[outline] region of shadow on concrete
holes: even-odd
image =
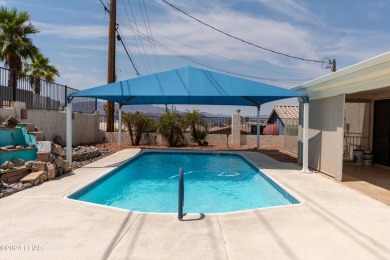
[[[123,231],[123,230],[131,218],[133,212],[129,212],[126,217],[122,222],[118,229],[118,230],[115,235],[112,239],[110,244],[107,247],[102,258],[103,259],[107,259],[115,248],[118,243],[120,242],[123,237],[132,226],[132,225],[126,229],[128,230]]]
[[[195,218],[192,218],[192,215],[191,218],[188,218],[185,216],[189,216],[187,215],[189,214],[185,213],[182,215],[187,218],[185,218],[184,218],[180,221],[197,221],[205,219],[205,217],[206,217],[204,213],[199,213],[199,217]]]
[[[289,259],[299,259],[299,258],[294,252],[292,248],[286,243],[285,239],[283,239],[283,235],[276,232],[274,228],[266,218],[262,215],[260,211],[253,211],[256,216],[260,221],[266,228],[269,233],[279,245],[281,250],[282,250]]]

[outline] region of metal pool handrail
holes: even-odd
[[[184,172],[183,168],[179,168],[178,183],[178,219],[181,220],[183,219],[183,215],[184,199]]]

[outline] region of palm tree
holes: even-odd
[[[201,146],[207,135],[207,131],[204,131],[200,129],[201,127],[206,128],[206,125],[202,119],[200,115],[199,110],[193,110],[191,113],[188,109],[186,115],[185,113],[184,119],[185,123],[191,127],[191,131],[192,141],[197,143]]]
[[[33,58],[31,63],[24,62],[24,69],[22,74],[29,76],[31,86],[34,90],[34,94],[40,95],[41,87],[41,78],[49,82],[54,82],[54,78],[57,76],[60,76],[58,69],[54,66],[50,64],[50,60],[39,53]]]
[[[31,24],[29,13],[25,12],[18,12],[16,8],[10,10],[5,7],[0,7],[0,60],[5,62],[5,64],[10,69],[9,86],[14,86],[14,79],[12,76],[13,71],[20,73],[22,70],[22,60],[26,60],[28,58],[32,59],[39,51],[37,47],[33,45],[32,39],[27,36],[40,32]]]

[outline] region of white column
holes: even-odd
[[[257,127],[256,129],[257,131],[257,150],[260,150],[260,107],[262,106],[258,105],[257,108],[257,125],[256,123]]]
[[[308,168],[308,137],[309,117],[309,103],[308,101],[304,101],[303,129],[303,136],[302,140],[303,144],[303,165],[302,172],[304,173],[308,173],[310,172]]]
[[[121,146],[121,142],[122,128],[122,108],[121,110],[122,106],[120,104],[119,106],[119,110],[118,117],[119,115],[118,122],[118,146]]]
[[[67,105],[66,110],[66,143],[67,149],[66,158],[70,165],[72,165],[72,104],[70,101]]]

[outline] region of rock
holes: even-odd
[[[33,182],[34,187],[35,186],[39,184],[40,182],[40,178],[38,178],[34,181]]]
[[[25,189],[32,188],[33,186],[33,184],[29,183],[24,183],[23,185]]]
[[[8,145],[4,147],[9,150],[11,149],[15,149],[15,145]]]
[[[34,168],[38,169],[38,171],[46,171],[46,162],[36,161],[38,162],[34,162],[34,164],[33,168],[36,167]]]
[[[7,128],[15,128],[19,122],[17,119],[11,116],[10,116],[2,122],[2,125],[6,127]]]
[[[2,196],[3,198],[11,195],[14,193],[16,193],[10,189],[5,190],[2,194]]]
[[[45,162],[49,162],[50,160],[50,155],[52,155],[48,152],[38,152],[37,155],[37,160],[40,161]]]
[[[44,182],[48,181],[48,175],[49,174],[45,173],[41,175],[43,183]]]
[[[17,167],[24,166],[26,162],[23,160],[19,158],[15,158],[13,161],[13,164]]]
[[[13,163],[9,161],[4,162],[1,166],[1,169],[5,169],[3,170],[9,169],[13,169],[15,167]]]
[[[54,176],[58,177],[61,176],[63,172],[61,167],[57,167],[56,170],[56,175]]]
[[[48,180],[52,180],[53,179],[56,177],[56,172],[55,165],[51,163],[47,163],[47,170]]]
[[[14,148],[19,149],[23,149],[23,146],[18,145]]]
[[[0,150],[2,151],[6,151],[9,150],[5,147],[0,147]]]
[[[34,161],[29,161],[25,163],[25,167],[28,169],[31,169],[33,167],[34,163]]]
[[[57,156],[60,156],[61,157],[65,155],[65,151],[61,146],[54,143],[52,143],[52,153]]]
[[[62,166],[63,174],[68,173],[70,170],[70,165],[68,161],[66,160],[64,160]]]
[[[53,144],[54,143],[60,146],[65,146],[65,142],[63,138],[61,136],[57,135],[56,135],[53,140]]]

